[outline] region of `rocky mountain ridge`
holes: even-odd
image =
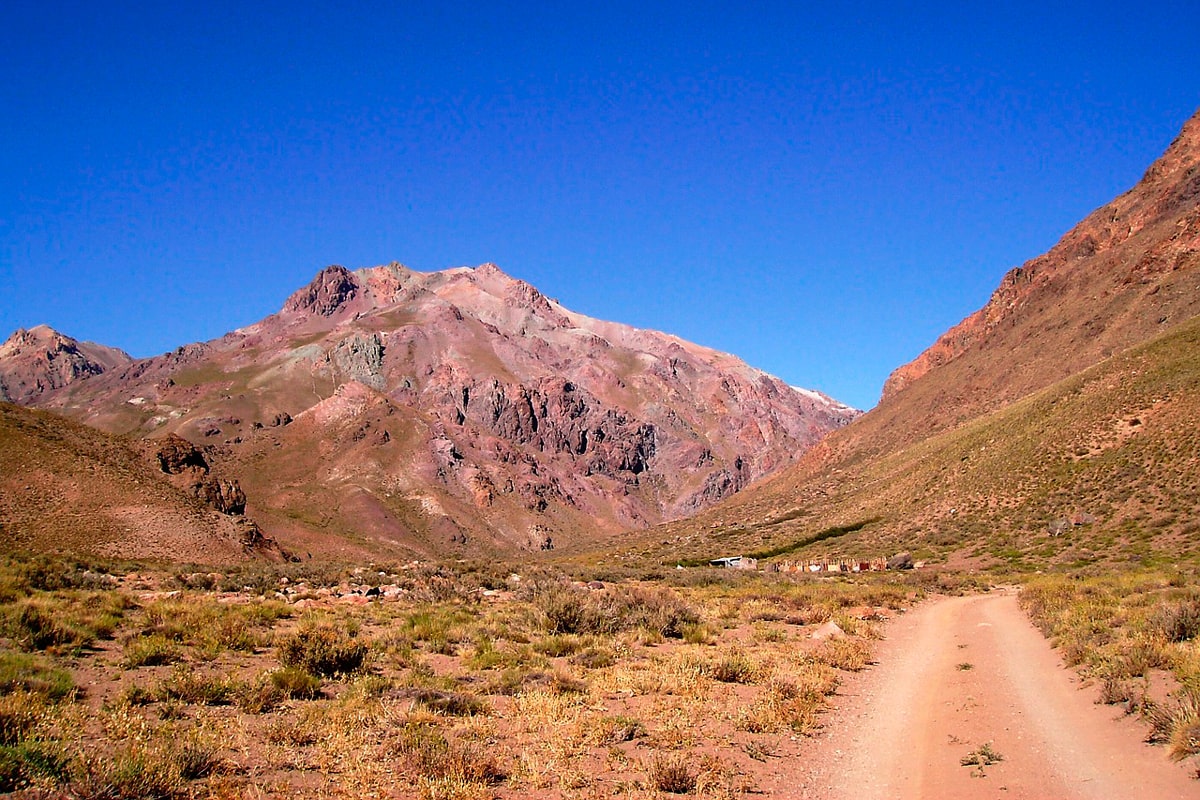
[[[311,550],[332,530],[377,545],[425,553],[542,548],[675,518],[712,504],[790,462],[828,432],[850,421],[857,412],[818,393],[794,389],[731,356],[664,334],[593,319],[569,310],[491,264],[422,274],[394,264],[352,271],[331,265],[287,299],[278,313],[217,339],[152,358],[113,363],[70,381],[50,381],[0,357],[0,377],[26,387],[24,402],[57,411],[108,431],[149,438],[175,435],[204,447],[206,459],[242,482],[249,512],[272,534]]]

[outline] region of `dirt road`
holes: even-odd
[[[994,592],[987,595],[933,600],[888,625],[887,637],[878,650],[876,666],[849,681],[840,694],[829,727],[803,759],[804,775],[795,775],[796,797],[867,800],[874,798],[1006,798],[1132,799],[1200,798],[1200,781],[1192,780],[1185,767],[1169,762],[1164,749],[1142,744],[1144,727],[1110,707],[1094,704],[1095,687],[1083,688],[1020,610],[1015,592]],[[963,767],[962,760],[986,745],[1003,760]]]

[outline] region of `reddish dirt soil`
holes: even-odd
[[[797,798],[890,798],[1058,798],[1067,799],[1200,797],[1200,782],[1191,778],[1187,767],[1169,761],[1164,748],[1143,744],[1145,727],[1111,707],[1094,704],[1096,687],[1082,685],[1020,610],[1015,592],[1005,591],[985,595],[935,600],[892,622],[877,655],[878,665],[848,681],[839,693],[829,727],[800,758],[803,765],[790,775],[778,775],[781,785],[793,780]],[[962,759],[987,744],[1004,759],[984,767],[962,766]]]

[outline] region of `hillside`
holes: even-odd
[[[1161,336],[997,411],[887,454],[871,455],[842,452],[831,462],[829,451],[810,453],[803,464],[698,517],[654,530],[655,544],[630,548],[622,557],[631,561],[698,559],[741,553],[786,560],[825,556],[868,557],[909,550],[915,558],[1023,568],[1137,561],[1172,561],[1200,556],[1200,523],[1195,518],[1195,502],[1200,493],[1200,323],[1198,316]]]
[[[664,334],[593,319],[571,311],[492,265],[421,274],[396,264],[354,271],[330,266],[290,297],[277,314],[216,340],[97,371],[69,382],[52,382],[0,358],[0,379],[44,390],[21,395],[29,402],[110,432],[155,438],[174,434],[203,447],[214,464],[243,483],[252,515],[268,534],[301,551],[321,550],[330,537],[362,547],[427,555],[471,554],[546,549],[674,519],[702,509],[784,466],[858,413],[815,392],[797,390],[731,356]]]
[[[1197,114],[1137,186],[1089,216],[1048,253],[1007,274],[987,305],[944,335],[927,351],[892,375],[879,406],[821,443],[797,464],[697,518],[652,531],[654,544],[631,545],[624,557],[670,560],[747,553],[801,556],[839,554],[866,557],[913,549],[919,557],[1020,565],[1167,558],[1196,551],[1198,529],[1191,517],[1200,488],[1195,422],[1198,413],[1200,280],[1200,118]]]
[[[0,538],[4,552],[53,552],[86,553],[111,557],[214,564],[242,561],[252,557],[278,558],[282,555],[272,543],[263,539],[255,524],[238,513],[222,513],[174,482],[151,448],[97,431],[57,416],[0,402]]]

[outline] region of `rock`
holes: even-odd
[[[810,638],[816,640],[823,640],[833,638],[840,638],[845,636],[845,631],[832,620],[829,620],[823,624],[810,634]]]
[[[386,380],[383,375],[384,346],[378,332],[367,335],[356,333],[339,341],[329,352],[329,359],[346,378],[354,380],[381,391],[386,390]]]
[[[905,570],[913,568],[913,560],[911,554],[907,552],[899,552],[887,560],[887,569],[892,570]]]
[[[240,515],[245,513],[246,497],[238,482],[210,477],[198,483],[196,491],[197,496],[209,505],[222,513],[230,515]]]
[[[175,434],[170,434],[162,439],[155,452],[156,457],[163,472],[170,474],[180,474],[189,469],[194,468],[208,473],[209,467],[201,451],[185,439]]]

